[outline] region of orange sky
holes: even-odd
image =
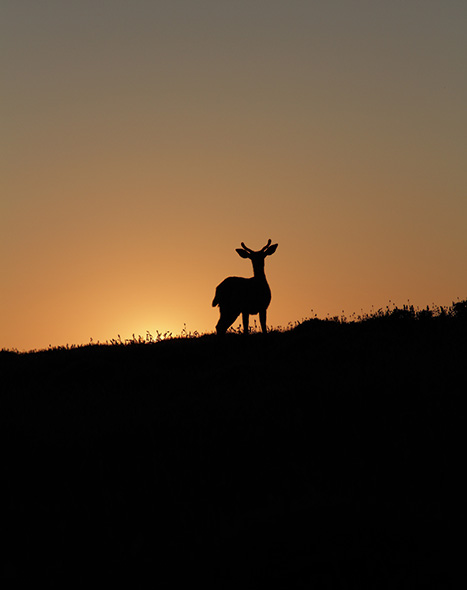
[[[2,71],[0,211],[1,249],[0,348],[30,349],[132,336],[149,332],[212,331],[219,313],[210,306],[216,285],[228,275],[251,276],[251,265],[234,253],[241,241],[258,250],[270,238],[280,246],[265,264],[273,295],[267,323],[275,327],[311,316],[369,311],[389,304],[444,305],[467,297],[467,151],[466,0],[372,1],[185,0],[116,2],[112,0],[3,0],[0,9],[0,34]]]

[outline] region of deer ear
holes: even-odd
[[[245,259],[250,258],[250,257],[249,253],[242,249],[236,249],[236,251],[241,257]]]
[[[273,244],[265,251],[265,255],[268,256],[273,254],[276,250],[278,246],[278,244]]]

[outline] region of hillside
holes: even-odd
[[[169,339],[154,343],[100,345],[26,353],[0,352],[1,394],[2,469],[4,490],[2,535],[7,547],[2,556],[2,574],[8,578],[87,579],[93,571],[109,576],[147,575],[154,581],[214,580],[220,587],[251,587],[260,581],[278,580],[308,587],[344,588],[353,584],[384,588],[415,587],[438,580],[448,589],[460,553],[453,536],[465,517],[461,484],[465,414],[467,327],[465,301],[448,310],[416,312],[408,307],[352,322],[309,320],[289,330],[261,335]]]

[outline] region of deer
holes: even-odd
[[[270,256],[276,251],[278,244],[271,245],[271,238],[267,244],[258,251],[254,251],[241,242],[242,247],[235,250],[241,258],[250,259],[252,263],[254,276],[250,278],[232,276],[227,278],[217,286],[212,304],[213,307],[219,306],[220,312],[220,318],[216,326],[217,335],[222,336],[234,322],[241,313],[243,321],[243,333],[248,336],[249,330],[249,316],[258,314],[263,335],[267,333],[266,312],[271,300],[271,291],[266,278],[264,269],[266,256]]]

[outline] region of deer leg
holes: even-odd
[[[248,335],[249,331],[249,313],[247,312],[242,312],[243,325],[243,329],[244,335]]]
[[[216,330],[218,335],[223,335],[233,323],[239,315],[239,312],[233,312],[229,311],[221,310],[220,318],[216,326]]]
[[[266,317],[266,310],[263,310],[259,312],[259,317],[260,323],[262,330],[263,334],[266,334],[267,332]]]

